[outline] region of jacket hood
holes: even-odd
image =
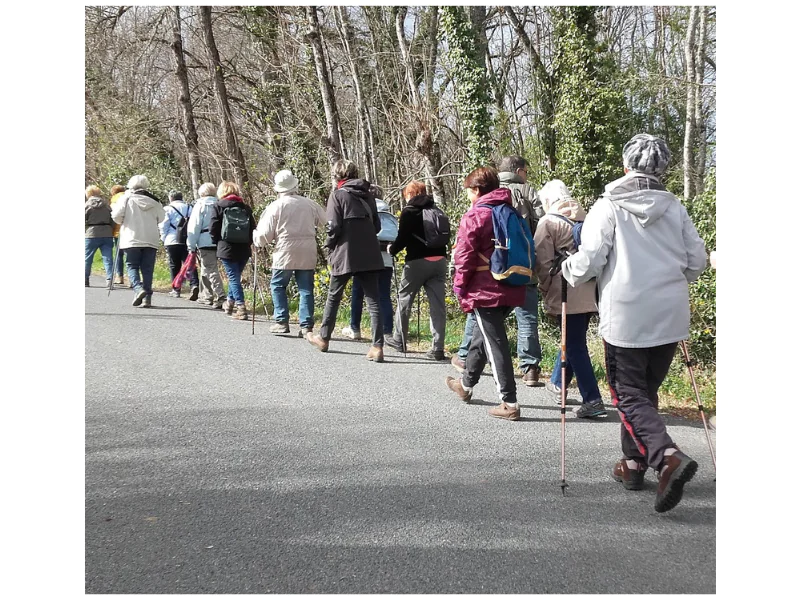
[[[586,211],[582,208],[578,202],[570,198],[571,199],[560,199],[551,204],[546,214],[556,214],[564,216],[573,221],[584,221],[586,216]]]
[[[139,208],[144,211],[151,210],[157,206],[161,206],[161,202],[148,191],[139,189],[141,190],[136,190],[131,193],[130,200],[136,203]]]
[[[511,191],[506,188],[501,187],[478,198],[476,205],[481,204],[490,204],[495,205],[505,203],[513,206]]]
[[[208,206],[212,205],[218,202],[218,198],[215,196],[206,196],[198,199],[197,199],[196,203],[199,203]]]
[[[521,177],[513,172],[507,171],[503,171],[498,173],[499,180],[501,184],[507,184],[512,183],[523,184],[525,183]]]
[[[358,191],[368,192],[370,186],[369,182],[363,179],[348,179],[338,185],[339,189],[348,189],[349,191],[360,190]]]
[[[642,227],[646,227],[658,221],[672,204],[677,201],[674,195],[667,191],[655,176],[631,171],[623,177],[607,185],[605,193],[612,203],[630,213],[638,219]]]
[[[407,205],[419,208],[428,208],[434,206],[434,199],[431,195],[423,194],[421,195],[415,196],[408,200]]]
[[[93,196],[86,201],[87,205],[92,208],[96,208],[100,207],[106,203],[101,197]]]

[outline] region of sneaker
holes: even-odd
[[[215,301],[217,302],[213,302],[209,303],[210,306],[213,305],[213,308],[217,310],[226,310],[225,301],[219,300]]]
[[[89,278],[86,278],[85,281],[85,287],[90,287],[90,282]]]
[[[635,491],[642,490],[644,486],[644,479],[647,469],[646,465],[640,464],[635,470],[629,469],[625,457],[615,464],[612,470],[612,477],[615,481],[623,483],[624,489]]]
[[[235,305],[233,301],[229,299],[226,299],[221,307],[224,312],[228,315],[232,315],[233,314],[234,306]]]
[[[541,371],[540,366],[535,365],[528,368],[523,375],[522,380],[525,385],[529,387],[536,387],[543,385],[539,382],[539,378]]]
[[[349,327],[342,328],[342,335],[347,338],[354,340],[358,340],[362,339],[360,330]]]
[[[467,391],[463,387],[460,378],[458,379],[448,376],[446,379],[446,385],[454,392],[455,392],[462,401],[468,404],[471,402],[472,396],[472,390]]]
[[[298,333],[298,337],[303,338],[305,338],[308,333],[312,333],[314,329],[310,328],[301,327]]]
[[[180,298],[180,290],[178,290],[173,289],[167,294],[171,297],[178,298]]]
[[[429,350],[424,356],[426,359],[434,361],[445,361],[444,351],[440,350]]]
[[[143,289],[137,293],[132,303],[132,306],[139,306],[143,303],[142,302],[146,296],[146,292]]]
[[[329,342],[324,340],[323,340],[319,334],[315,334],[309,331],[306,336],[306,340],[310,343],[316,347],[322,352],[328,352]]]
[[[459,373],[463,373],[466,369],[465,362],[457,355],[453,355],[451,359],[451,364]]]
[[[384,362],[384,357],[383,348],[379,346],[372,345],[369,350],[366,356],[367,360],[373,361],[379,363]]]
[[[248,312],[244,304],[239,304],[235,306],[236,310],[235,314],[232,316],[236,320],[248,320]]]
[[[594,418],[608,415],[601,400],[593,403],[584,403],[580,406],[572,410],[578,418]]]
[[[560,388],[554,384],[548,379],[545,383],[545,389],[557,398],[555,398],[555,402],[559,407],[561,404],[561,388]],[[581,403],[576,400],[567,397],[566,401],[566,405],[580,405]]]
[[[665,457],[658,475],[659,480],[655,504],[655,511],[660,513],[673,509],[682,499],[684,485],[691,480],[697,471],[698,463],[679,450],[669,456]]]
[[[115,277],[114,282],[116,284],[120,285],[124,285],[124,280],[123,276],[119,275]]]
[[[401,341],[396,340],[393,336],[387,336],[384,341],[385,345],[387,345],[399,352],[405,353],[407,351]]]
[[[213,298],[202,298],[199,300],[199,304],[209,306],[214,306],[214,303]]]
[[[276,322],[269,329],[270,333],[277,334],[285,334],[290,333],[290,328],[288,322],[282,323],[284,322]]]
[[[113,289],[113,283],[112,279],[106,279],[106,288],[110,290],[111,289]]]
[[[191,294],[189,298],[190,301],[197,301],[199,294],[199,287],[196,286],[191,288]]]
[[[151,308],[152,306],[151,299],[152,301],[152,295],[146,295],[144,298],[142,305],[142,308]]]
[[[494,407],[488,411],[490,416],[513,421],[519,420],[520,416],[520,409],[518,404],[516,408],[512,408],[503,401],[499,406]]]

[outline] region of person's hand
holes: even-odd
[[[571,255],[567,250],[562,252],[556,252],[552,265],[549,271],[549,276],[554,277],[561,272],[562,263]]]
[[[710,263],[713,269],[716,269],[716,251],[712,251],[710,254]]]

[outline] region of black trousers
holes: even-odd
[[[165,246],[171,277],[174,281],[188,255],[188,249],[186,244],[177,244],[173,245]],[[199,280],[196,267],[191,273],[189,278],[191,287],[199,287]]]
[[[475,387],[488,360],[492,367],[493,376],[501,401],[509,403],[517,403],[516,388],[512,360],[505,325],[506,318],[512,311],[513,307],[494,307],[490,308],[476,308],[473,312],[476,322],[471,343],[465,363],[466,367],[462,379],[462,384],[467,387]]]
[[[380,308],[379,279],[381,271],[358,272],[359,279],[364,292],[371,323],[373,345],[382,347],[384,343],[383,325]],[[327,298],[320,329],[320,335],[323,340],[329,341],[333,332],[339,307],[346,284],[354,275],[350,273],[331,277]]]
[[[622,348],[605,342],[606,369],[614,406],[619,410],[621,422],[621,440],[623,456],[646,464],[655,469],[659,469],[666,449],[675,446],[658,411],[658,390],[666,377],[677,347],[677,342],[649,348]]]

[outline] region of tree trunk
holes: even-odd
[[[179,100],[182,110],[185,142],[189,163],[192,191],[195,196],[202,181],[202,169],[198,146],[198,139],[190,93],[189,83],[182,42],[180,7],[173,7],[174,13],[173,40],[171,47],[174,53],[176,61],[176,68],[175,72],[180,88]]]
[[[686,85],[687,93],[684,144],[683,148],[684,156],[683,164],[684,170],[684,198],[688,200],[694,197],[696,193],[695,186],[695,172],[693,151],[695,136],[695,125],[696,71],[695,67],[696,45],[696,30],[698,7],[692,6],[690,10],[685,50],[686,68]]]
[[[697,150],[695,158],[695,193],[703,193],[704,187],[705,168],[706,160],[706,130],[703,112],[703,97],[702,88],[705,76],[705,56],[707,37],[707,20],[709,9],[706,5],[701,11],[698,36],[698,48],[695,63],[696,72],[695,77],[696,86],[695,107],[695,122],[697,145]]]
[[[211,16],[211,7],[207,6],[199,7],[204,37],[211,68],[213,72],[214,89],[220,114],[220,119],[224,130],[227,155],[233,166],[234,177],[245,199],[248,199],[248,177],[242,152],[237,141],[220,58],[214,37]]]

